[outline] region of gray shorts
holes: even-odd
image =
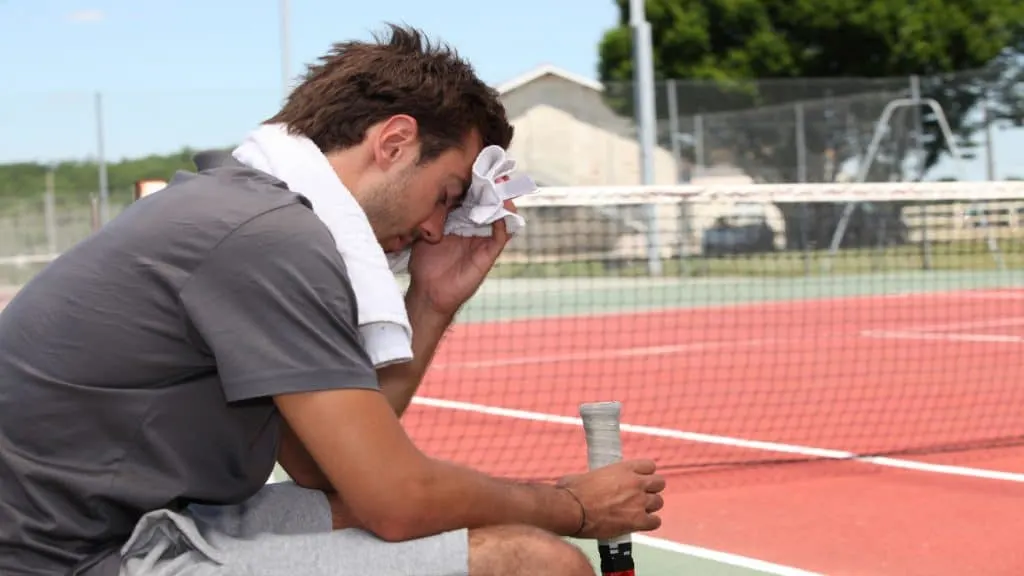
[[[144,516],[123,548],[120,576],[346,576],[468,576],[468,531],[461,530],[421,539],[398,543],[385,542],[364,531],[353,529],[332,531],[330,508],[322,492],[307,490],[287,482],[268,485],[250,500],[235,506],[191,506],[182,513],[160,510]]]

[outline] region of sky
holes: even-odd
[[[101,124],[104,157],[109,161],[195,147],[228,146],[276,110],[283,95],[279,0],[0,0],[0,162],[79,160],[97,157]],[[368,39],[388,21],[424,28],[432,37],[449,43],[471,62],[485,81],[496,85],[547,63],[588,78],[597,79],[597,46],[604,32],[617,23],[618,13],[614,0],[523,0],[491,5],[471,0],[289,0],[289,65],[293,78],[337,41],[355,38]],[[995,131],[996,176],[1024,175],[1019,157],[1024,145],[1024,131]],[[984,180],[984,163],[978,160],[966,167],[967,180]],[[947,161],[928,178],[957,174]]]
[[[176,150],[187,144],[197,147],[230,145],[274,111],[283,97],[279,0],[0,0],[0,153],[0,162],[95,157],[97,149],[96,92],[101,93],[104,151],[107,160]],[[289,0],[290,68],[295,76],[328,49],[332,43],[354,38],[370,39],[388,21],[416,26],[456,47],[487,83],[498,84],[546,63],[596,80],[598,43],[605,30],[615,25],[619,15],[613,0],[525,0],[491,4],[468,0]]]

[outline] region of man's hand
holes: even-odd
[[[510,238],[503,219],[492,224],[492,235],[488,237],[465,237],[445,234],[437,244],[418,242],[412,247],[408,269],[410,276],[410,291],[417,291],[423,295],[436,312],[446,315],[453,315],[477,290],[497,260]],[[505,209],[515,212],[515,205],[507,200],[504,205]]]
[[[581,475],[568,476],[558,481],[557,486],[570,490],[578,498],[584,509],[586,521],[577,537],[597,539],[607,539],[634,532],[655,530],[661,525],[661,518],[655,513],[663,507],[664,503],[661,493],[665,487],[665,479],[655,473],[656,467],[655,462],[648,460],[621,461]]]

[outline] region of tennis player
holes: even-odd
[[[441,236],[445,217],[462,194],[474,159],[485,144],[507,147],[513,133],[497,96],[448,48],[429,44],[413,29],[394,27],[382,41],[340,43],[312,68],[274,118],[312,140],[365,211],[380,244],[390,250],[412,245],[407,308],[414,330],[414,361],[375,369],[361,343],[348,271],[327,228],[304,199],[269,174],[223,160],[175,177],[166,190],[140,201],[48,266],[20,291],[0,317],[0,574],[17,575],[138,576],[322,576],[593,575],[585,556],[559,536],[598,538],[658,528],[664,483],[651,461],[627,461],[551,484],[510,482],[426,456],[415,447],[399,423],[445,330],[462,304],[475,292],[509,238],[499,223],[490,239]],[[295,483],[264,485],[276,461],[284,467]]]

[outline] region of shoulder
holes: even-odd
[[[302,195],[292,191],[281,181],[263,172],[243,166],[228,166],[197,172],[178,172],[165,188],[133,203],[112,223],[111,233],[119,231],[128,236],[141,236],[147,245],[159,244],[176,246],[179,254],[188,253],[205,259],[227,251],[249,250],[254,257],[262,249],[300,251],[304,248],[318,253],[338,266],[344,266],[329,229],[313,211],[310,201]]]
[[[257,295],[265,299],[310,297],[316,293],[318,299],[327,299],[348,305],[354,298],[348,269],[327,227],[310,208],[301,203],[287,203],[240,214],[215,244],[211,246],[193,274],[204,280],[197,283],[195,278],[189,281],[189,286],[206,285],[212,281],[231,290],[240,297],[244,294]]]

